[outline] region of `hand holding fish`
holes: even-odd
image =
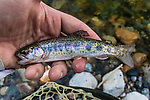
[[[56,10],[48,6],[39,0],[17,0],[13,1],[1,0],[0,3],[0,16],[1,14],[0,21],[0,58],[1,58],[3,62],[5,67],[17,68],[21,67],[16,63],[17,59],[14,54],[17,50],[27,45],[37,41],[50,38],[59,37],[61,34],[61,32],[67,33],[69,34],[74,32],[78,30],[86,30],[89,34],[88,38],[91,38],[99,40],[100,39],[96,34],[96,33],[89,28],[89,27],[79,20],[74,17],[64,13]],[[57,80],[66,74],[67,70],[66,65],[64,61],[57,61],[52,63],[52,68],[49,74],[50,76],[51,81],[53,81]],[[27,79],[38,79],[42,76],[44,72],[44,68],[42,64],[35,64],[27,67],[25,74],[25,75]],[[77,72],[82,72],[84,69],[86,63],[86,59],[82,58],[78,59],[79,58],[75,58],[73,62],[73,69]]]

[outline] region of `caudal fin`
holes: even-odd
[[[134,62],[131,56],[131,54],[134,50],[135,49],[135,45],[134,44],[132,45],[122,45],[123,48],[127,49],[127,52],[123,55],[125,56],[119,57],[118,55],[118,60],[119,58],[122,62],[131,67],[134,67]]]

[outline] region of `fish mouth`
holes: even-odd
[[[30,59],[28,59],[25,55],[21,54],[16,55],[22,60],[18,61],[18,64],[22,65],[26,65],[28,61],[29,63]]]
[[[21,54],[16,55],[21,59],[26,59],[27,60],[28,59],[25,55]]]
[[[17,62],[18,64],[23,65],[27,65],[27,62],[29,62],[25,60],[21,60]]]

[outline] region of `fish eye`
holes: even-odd
[[[25,55],[29,54],[28,53],[28,51],[27,50],[23,50],[21,53]]]

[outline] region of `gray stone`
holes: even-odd
[[[141,88],[143,83],[140,81],[136,81],[136,86],[137,86]]]
[[[138,79],[140,81],[142,81],[142,76],[139,76]]]
[[[137,77],[135,76],[131,76],[131,79],[134,83],[137,79]]]
[[[92,89],[96,88],[96,87],[98,83],[96,79],[91,73],[87,72],[83,72],[81,73],[77,73],[73,76],[69,82],[69,86],[74,86],[81,87],[92,88]]]
[[[92,65],[90,63],[86,63],[85,70],[85,71],[92,72],[93,70],[92,69]]]
[[[122,96],[122,98],[126,96],[126,93],[124,91],[120,96],[121,98]]]
[[[150,64],[148,63],[146,63],[143,68],[144,74],[144,76],[147,82],[150,84],[150,76],[149,78],[150,74]]]
[[[149,88],[143,88],[141,92],[143,93],[141,94],[144,94],[148,99],[149,97]]]
[[[103,85],[103,91],[116,97],[120,95],[122,92],[123,90],[124,92],[125,83],[122,71],[120,70],[118,70],[114,72],[113,71],[108,73],[105,75],[104,74],[103,80],[106,80]]]
[[[122,100],[148,100],[148,98],[144,95],[137,92],[131,92],[127,94]]]

